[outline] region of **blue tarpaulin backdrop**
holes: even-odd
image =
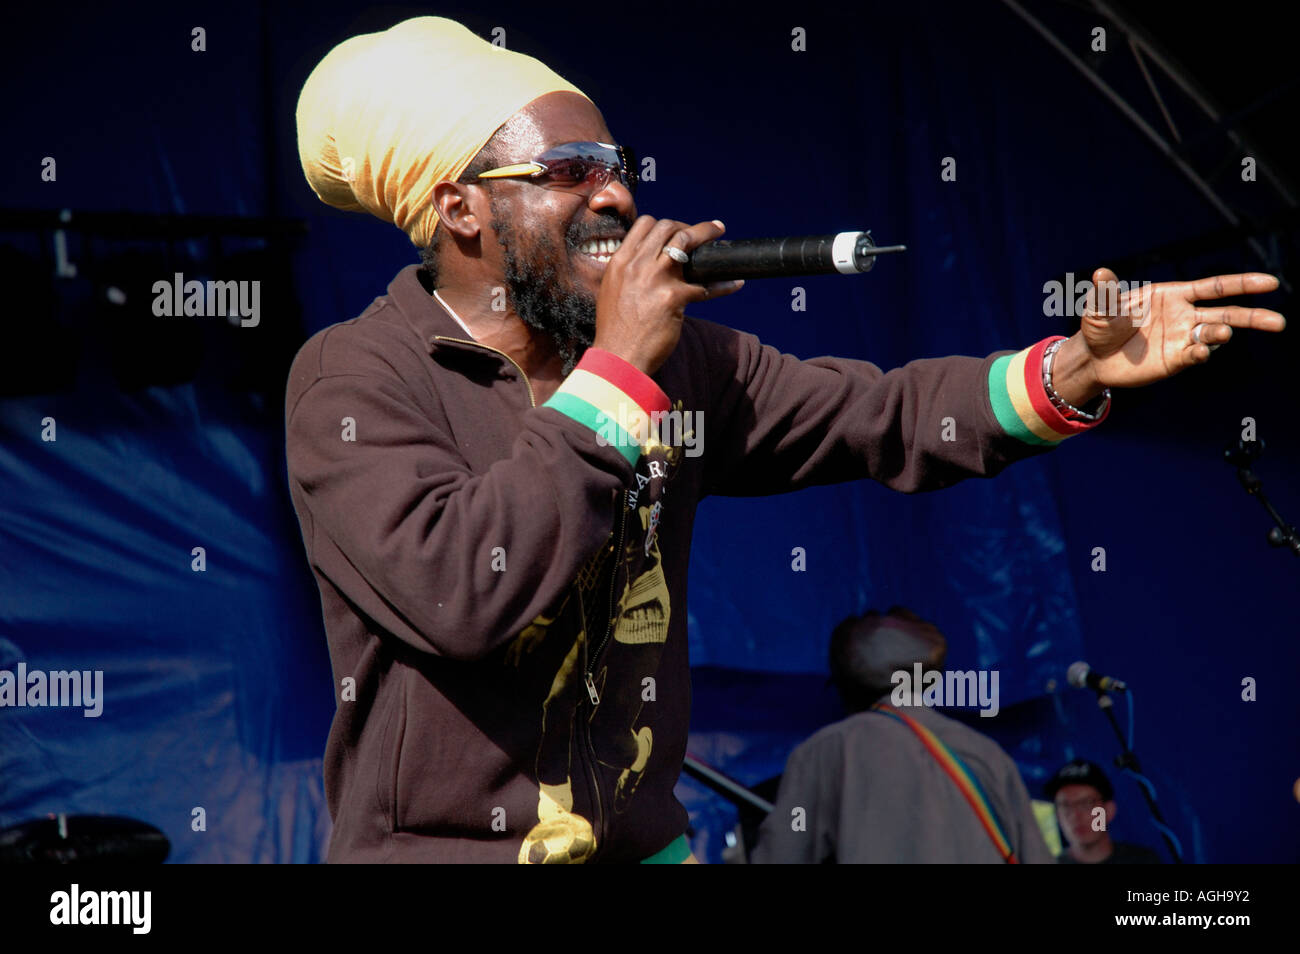
[[[361,311],[416,254],[396,228],[322,206],[298,169],[292,111],[306,73],[341,38],[429,12],[456,17],[484,36],[504,26],[507,45],[541,57],[597,100],[614,134],[656,161],[640,211],[694,221],[721,217],[733,238],[871,227],[879,241],[910,246],[864,278],[761,282],[695,311],[805,358],[833,352],[892,367],[917,357],[988,353],[1074,330],[1069,319],[1044,318],[1043,283],[1221,225],[1212,210],[1093,89],[999,3],[863,5],[862,13],[696,11],[689,30],[676,18],[612,7],[572,21],[503,7],[489,18],[461,5],[373,8],[358,16],[344,3],[290,7],[238,3],[33,15],[6,39],[14,94],[6,98],[7,163],[0,204],[12,208],[286,217],[309,223],[274,299],[257,328],[230,330],[245,350],[279,335],[294,342]],[[844,615],[901,603],[936,621],[949,637],[951,667],[999,670],[1003,716],[978,724],[1008,747],[1033,791],[1058,764],[1078,755],[1108,764],[1117,746],[1088,694],[1060,689],[1066,666],[1081,657],[1136,687],[1136,745],[1190,861],[1296,861],[1300,839],[1297,645],[1293,603],[1298,562],[1264,546],[1265,518],[1217,456],[1250,416],[1271,448],[1259,470],[1285,513],[1298,513],[1292,344],[1242,333],[1208,365],[1147,391],[1118,394],[1107,424],[997,478],[911,498],[865,482],[775,498],[707,501],[696,524],[688,621],[695,675],[692,753],[752,785],[779,773],[792,745],[839,714],[824,683],[826,636]],[[69,230],[66,243],[80,276],[52,281],[59,321],[81,331],[31,347],[79,346],[76,380],[62,392],[15,394],[0,406],[0,668],[103,670],[106,702],[98,719],[58,708],[0,709],[0,828],[54,811],[131,815],[158,825],[173,842],[172,861],[320,861],[329,828],[319,773],[334,698],[318,599],[286,492],[281,406],[233,381],[210,353],[193,381],[130,390],[114,384],[99,346],[118,331],[95,316],[93,287],[124,247]],[[735,811],[687,780],[698,854],[716,860]],[[1119,838],[1160,846],[1134,784],[1117,773]],[[1132,277],[1156,281],[1261,267],[1235,250]],[[205,243],[173,242],[165,259],[198,275],[211,270]],[[51,234],[0,236],[51,270]],[[792,27],[807,30],[807,52],[791,50]],[[41,181],[43,158],[57,159],[57,180]],[[792,548],[805,548],[807,571],[792,570]],[[791,310],[793,285],[805,290],[806,311]],[[1245,678],[1257,679],[1257,702],[1242,701]],[[206,30],[206,51],[192,50],[193,27]],[[956,181],[940,178],[944,157],[955,159]]]

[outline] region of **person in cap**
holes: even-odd
[[[923,674],[943,672],[948,644],[938,628],[904,607],[891,607],[884,615],[874,611],[842,621],[832,633],[829,650],[831,677],[850,716],[819,731],[797,747],[788,758],[774,808],[762,825],[752,859],[756,863],[1049,863],[1053,860],[1033,814],[1029,796],[1015,764],[992,739],[925,705],[921,692],[897,693],[919,666]]]
[[[724,234],[724,224],[637,215],[637,165],[588,96],[536,58],[494,46],[447,18],[419,17],[340,42],[305,79],[296,112],[300,161],[310,189],[331,207],[365,212],[402,229],[420,254],[361,315],[315,333],[295,358],[286,387],[286,448],[291,495],[320,592],[338,705],[325,751],[325,792],[333,823],[328,858],[339,861],[687,861],[687,813],[674,794],[690,725],[685,586],[695,506],[707,494],[760,495],[867,477],[904,492],[937,489],[1045,452],[1105,418],[1110,386],[1140,385],[1204,360],[1245,310],[1202,310],[1194,343],[1190,286],[1167,287],[1141,328],[1093,313],[1078,336],[1046,338],[1020,351],[916,361],[887,373],[863,360],[785,356],[750,335],[685,314],[685,308],[738,290],[739,285],[686,283],[681,266],[693,249]],[[1226,279],[1221,294],[1274,287],[1265,275]],[[1258,311],[1255,327],[1282,321]]]
[[[1045,796],[1055,804],[1058,822],[1068,847],[1056,860],[1064,864],[1163,864],[1158,854],[1145,846],[1113,841],[1108,830],[1117,813],[1113,785],[1099,765],[1086,760],[1076,759],[1061,767],[1045,785]]]

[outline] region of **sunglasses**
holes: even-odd
[[[513,164],[486,171],[472,179],[494,179],[525,177],[544,187],[588,195],[605,188],[616,179],[631,193],[635,194],[638,177],[635,171],[635,158],[628,148],[612,144],[595,142],[573,142],[560,145],[527,162]]]

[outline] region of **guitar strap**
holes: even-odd
[[[871,709],[902,723],[916,734],[927,750],[958,788],[976,815],[1004,862],[1011,864],[1019,863],[1000,823],[979,781],[956,754],[933,732],[891,705],[879,701]]]

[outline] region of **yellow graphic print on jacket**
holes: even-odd
[[[634,795],[650,757],[653,741],[650,726],[637,726],[643,703],[639,682],[605,693],[609,672],[655,673],[667,637],[671,606],[655,529],[661,504],[656,503],[636,509],[642,533],[627,533],[622,563],[642,555],[645,568],[626,585],[614,607],[612,632],[603,649],[589,640],[586,617],[587,607],[593,607],[610,547],[604,547],[585,565],[569,595],[553,615],[539,617],[517,637],[510,656],[516,664],[540,642],[577,592],[583,624],[555,674],[542,710],[542,736],[536,763],[539,787],[538,820],[522,841],[519,863],[581,863],[596,850],[596,837],[590,820],[573,811],[572,750],[575,718],[587,693],[583,663],[587,653],[602,652],[592,676],[599,701],[588,718],[588,734],[597,762],[619,771],[610,810],[620,814]]]

